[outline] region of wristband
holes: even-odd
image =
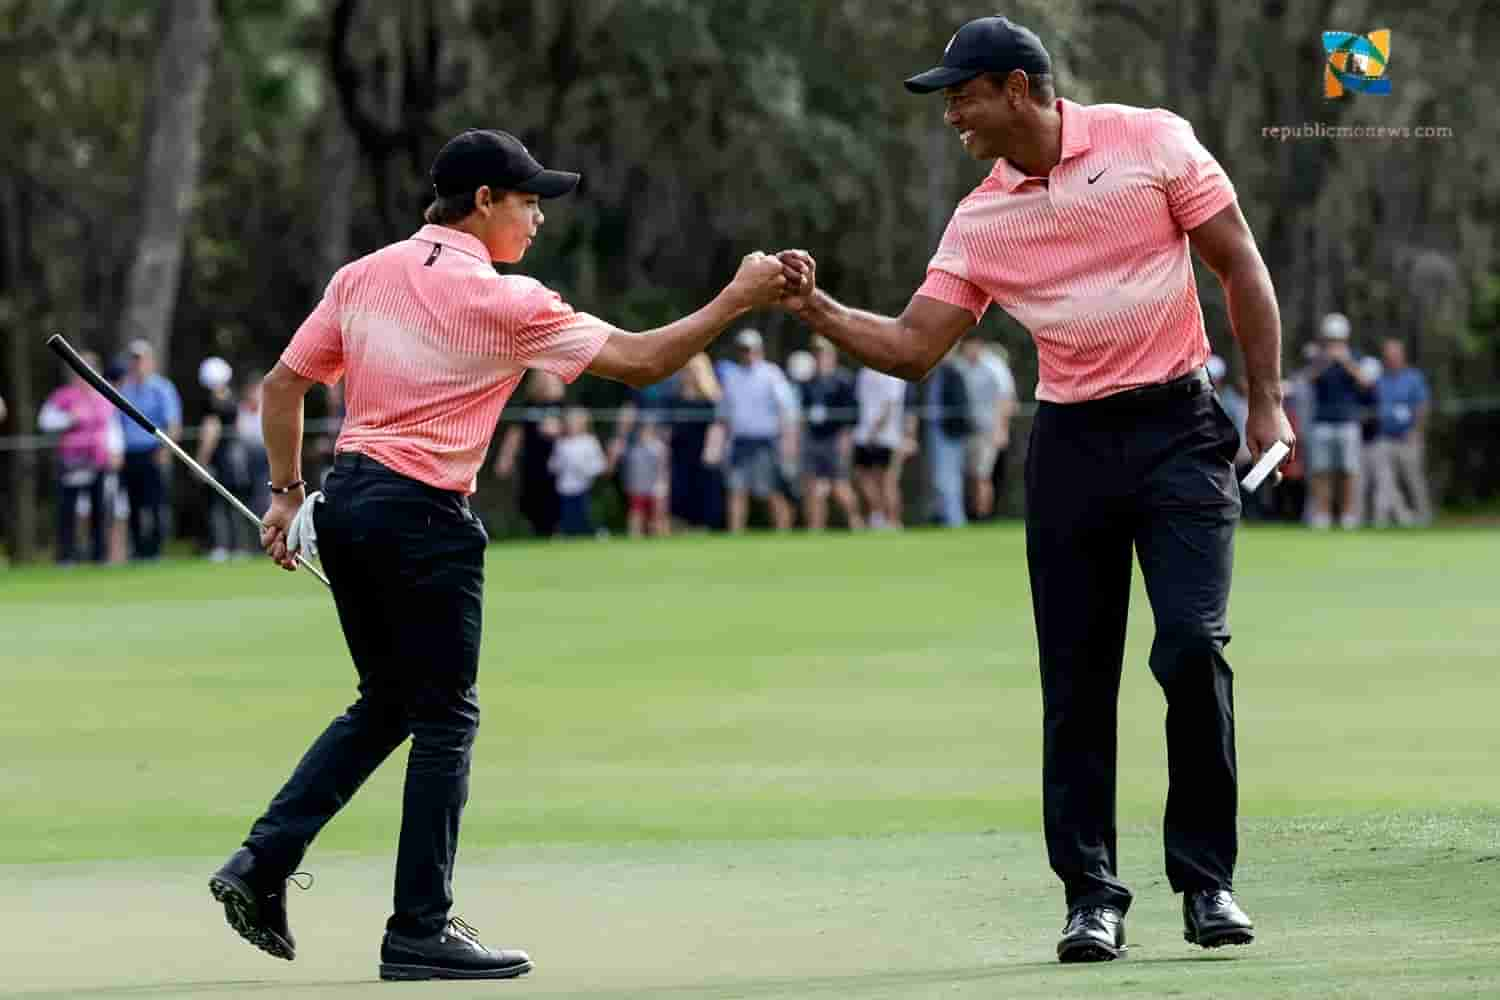
[[[268,488],[273,495],[286,495],[306,485],[305,480],[299,479],[282,487],[277,487],[273,482],[268,482]]]

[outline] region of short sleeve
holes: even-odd
[[[338,292],[342,270],[330,282],[320,303],[299,327],[280,359],[282,364],[304,377],[329,385],[336,383],[343,375],[345,364]]]
[[[929,263],[926,279],[916,293],[969,311],[974,315],[976,323],[981,319],[991,300],[989,295],[968,279],[969,271],[963,245],[963,204],[950,221],[940,242],[938,249]]]
[[[1416,372],[1417,376],[1414,381],[1414,401],[1416,405],[1424,405],[1430,402],[1430,389],[1425,375],[1420,372]]]
[[[570,383],[585,371],[603,347],[614,328],[591,314],[576,312],[556,293],[539,284],[527,300],[522,319],[511,342],[515,360],[528,368],[544,370]]]
[[[182,407],[181,398],[174,384],[163,376],[158,384],[163,401],[165,418],[164,422],[169,425],[180,425],[182,421]]]
[[[1198,140],[1189,122],[1163,109],[1152,112],[1155,124],[1152,136],[1152,144],[1171,213],[1182,230],[1189,231],[1204,223],[1235,201],[1236,195],[1232,184],[1220,164]]]

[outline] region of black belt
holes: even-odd
[[[401,478],[434,494],[456,499],[464,507],[468,507],[468,500],[466,494],[456,491],[446,490],[421,481],[392,469],[384,464],[362,453],[346,451],[336,453],[334,460],[334,467],[340,469],[374,471]]]
[[[1065,404],[1068,408],[1111,409],[1133,409],[1153,407],[1172,401],[1191,398],[1212,391],[1212,381],[1205,368],[1200,368],[1169,381],[1135,388],[1096,399],[1073,404]]]

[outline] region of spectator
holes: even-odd
[[[868,509],[868,525],[875,529],[901,527],[901,506],[897,454],[907,444],[905,403],[908,385],[905,381],[870,368],[862,368],[855,379],[857,422],[852,434],[854,471],[858,487]]]
[[[494,467],[494,473],[499,478],[508,479],[520,468],[516,487],[519,509],[538,537],[550,537],[557,532],[560,516],[560,503],[550,462],[555,442],[562,431],[561,407],[565,386],[562,380],[549,372],[533,369],[527,377],[526,396],[527,405],[520,413],[520,423],[512,423],[504,434]]]
[[[130,556],[129,539],[129,501],[122,479],[124,463],[124,424],[126,420],[122,414],[116,413],[110,425],[108,439],[110,462],[105,478],[105,510],[110,519],[108,546],[108,560],[112,565],[126,562]],[[116,358],[108,363],[103,370],[104,377],[118,390],[122,389],[130,368],[123,359]]]
[[[1372,356],[1363,356],[1359,361],[1359,366],[1364,382],[1360,395],[1359,419],[1361,440],[1360,457],[1361,462],[1359,488],[1354,507],[1356,524],[1363,524],[1374,509],[1374,491],[1377,479],[1376,446],[1378,427],[1378,416],[1376,404],[1375,387],[1383,371],[1383,366],[1379,358]]]
[[[670,470],[668,449],[654,418],[648,417],[640,421],[633,441],[625,447],[621,477],[627,503],[627,527],[630,537],[640,537],[646,534],[664,535],[669,533],[669,522],[666,510]]]
[[[954,351],[936,367],[926,386],[927,398],[925,447],[927,453],[929,477],[929,519],[948,527],[959,527],[968,523],[964,507],[965,456],[968,440],[975,430],[964,376]]]
[[[233,372],[229,364],[220,357],[208,357],[199,366],[199,382],[209,393],[208,406],[199,428],[196,459],[232,494],[248,506],[252,498],[248,449],[238,435],[240,406],[232,385]],[[208,524],[211,561],[222,562],[234,555],[248,555],[258,544],[258,532],[215,491],[209,490]]]
[[[1209,357],[1206,366],[1216,394],[1226,413],[1234,424],[1238,435],[1239,445],[1234,460],[1236,479],[1242,479],[1251,466],[1251,455],[1247,446],[1245,429],[1249,410],[1248,385],[1244,376],[1231,380],[1228,373],[1228,366],[1223,358],[1215,354]],[[1258,517],[1263,504],[1270,496],[1272,487],[1269,480],[1256,491],[1241,493],[1242,516],[1247,519]]]
[[[963,379],[972,429],[966,440],[964,462],[969,508],[975,519],[992,520],[995,508],[994,467],[998,461],[1002,448],[1008,445],[1009,408],[1014,395],[1013,383],[1005,384],[996,368],[984,359],[988,351],[982,338],[971,335],[963,339],[953,362]]]
[[[992,369],[1004,395],[1004,404],[996,429],[997,452],[991,474],[991,493],[994,498],[994,509],[991,514],[991,518],[998,516],[1006,494],[1006,489],[1010,435],[1010,423],[1017,410],[1017,396],[1014,377],[1008,365],[1008,355],[1004,347],[998,344],[991,344],[981,354],[981,361]]]
[[[1349,347],[1350,323],[1341,313],[1330,313],[1323,320],[1320,331],[1320,353],[1312,368],[1311,391],[1313,414],[1308,441],[1308,463],[1311,480],[1311,506],[1308,523],[1314,528],[1327,529],[1332,524],[1335,481],[1342,475],[1338,506],[1341,526],[1350,529],[1357,527],[1361,461],[1361,432],[1359,420],[1362,394],[1368,387],[1365,377]]]
[[[132,556],[138,560],[159,559],[167,528],[168,509],[164,471],[170,460],[169,454],[154,437],[132,421],[123,421],[125,441],[124,478],[130,507],[129,516]],[[128,346],[129,371],[121,388],[122,394],[159,428],[175,441],[181,437],[182,410],[180,396],[171,381],[156,373],[154,348],[145,339],[135,339]]]
[[[58,433],[62,435],[58,448],[58,540],[56,558],[60,564],[70,565],[76,561],[75,542],[81,504],[86,498],[91,531],[90,559],[98,564],[107,561],[108,513],[105,495],[105,479],[111,464],[110,440],[111,428],[115,423],[115,412],[110,402],[91,388],[77,373],[69,369],[66,383],[51,393],[42,405],[37,426],[45,433]],[[86,351],[82,357],[92,368],[99,366],[98,356]]]
[[[604,450],[590,429],[589,412],[579,406],[567,409],[563,419],[563,432],[553,447],[548,466],[556,479],[556,488],[560,503],[560,529],[562,534],[572,536],[590,535],[594,533],[590,509],[590,493],[594,480],[608,468]]]
[[[266,511],[270,506],[269,467],[261,422],[261,396],[264,373],[256,371],[247,378],[241,390],[235,418],[236,433],[245,450],[249,472],[250,492],[249,506],[253,512]]]
[[[722,528],[724,491],[720,467],[725,447],[725,427],[716,418],[722,394],[713,366],[706,354],[699,354],[682,370],[676,398],[671,402],[670,453],[671,466],[669,496],[671,516],[688,525],[714,529]]]
[[[830,496],[838,503],[851,530],[861,530],[863,523],[850,481],[851,433],[857,413],[853,376],[838,366],[838,351],[831,341],[818,337],[812,342],[816,371],[801,386],[801,405],[806,427],[806,438],[803,456],[803,493],[805,522],[808,530],[821,531],[826,527],[828,500]]]
[[[792,525],[792,509],[784,493],[782,466],[796,431],[794,394],[782,370],[764,358],[762,339],[757,331],[745,328],[736,335],[736,362],[724,367],[720,412],[729,436],[729,468],[726,476],[729,493],[728,529],[735,534],[744,530],[748,517],[748,500],[752,496],[767,503],[774,529],[787,531]]]
[[[1430,407],[1430,395],[1425,374],[1408,364],[1404,345],[1399,339],[1386,339],[1382,350],[1384,369],[1375,387],[1377,407],[1376,486],[1372,522],[1388,524],[1391,518],[1403,525],[1431,523],[1432,511],[1425,466],[1425,430]]]

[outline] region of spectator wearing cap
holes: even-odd
[[[132,557],[138,560],[151,560],[160,556],[168,519],[165,472],[170,456],[156,438],[132,421],[123,421],[125,444],[123,476],[130,507],[129,518]],[[149,341],[137,338],[127,346],[128,372],[120,392],[148,418],[174,440],[182,435],[182,404],[177,390],[170,380],[156,371],[155,351]]]
[[[1167,110],[1058,100],[1046,50],[1034,33],[998,15],[969,21],[952,38],[937,67],[906,80],[916,93],[941,92],[956,142],[975,159],[996,161],[989,175],[959,203],[919,289],[898,317],[840,304],[818,287],[815,262],[802,250],[782,253],[794,287],[785,304],[807,325],[865,363],[909,379],[921,379],[995,302],[1030,331],[1038,352],[1038,406],[1026,459],[1027,554],[1042,681],[1044,824],[1049,860],[1063,887],[1068,916],[1056,953],[1063,962],[1110,960],[1121,955],[1132,894],[1117,869],[1115,802],[1118,693],[1125,652],[1133,559],[1139,559],[1156,624],[1149,665],[1164,693],[1170,779],[1163,826],[1167,881],[1182,898],[1183,936],[1202,947],[1250,942],[1254,927],[1233,896],[1238,844],[1233,674],[1225,656],[1234,531],[1241,510],[1232,459],[1238,438],[1202,371],[1209,348],[1192,265],[1195,252],[1225,288],[1230,322],[1245,357],[1251,395],[1246,435],[1252,454],[1295,441],[1281,403],[1281,329],[1274,288],[1226,173],[1184,120]]]
[[[1360,420],[1365,394],[1374,384],[1350,349],[1351,324],[1345,315],[1335,312],[1324,317],[1320,327],[1320,353],[1311,366],[1310,381],[1313,412],[1307,443],[1310,490],[1308,522],[1313,528],[1328,529],[1333,522],[1335,485],[1338,485],[1339,525],[1348,530],[1359,526],[1359,498],[1362,462],[1362,436]]]
[[[1382,346],[1383,370],[1375,385],[1377,420],[1375,447],[1376,485],[1371,521],[1380,525],[1393,520],[1400,525],[1429,524],[1433,516],[1425,462],[1425,434],[1430,405],[1430,393],[1424,372],[1408,363],[1405,345],[1400,339],[1388,338]]]
[[[106,495],[106,480],[112,461],[111,436],[116,425],[115,411],[107,399],[94,390],[73,369],[67,368],[67,382],[47,397],[38,416],[38,428],[45,433],[61,434],[57,452],[58,504],[57,562],[67,565],[76,562],[75,540],[80,511],[86,504],[91,528],[90,560],[104,563],[108,556],[107,540],[110,519]],[[83,358],[92,367],[98,367],[98,356],[84,351]]]
[[[209,469],[221,484],[248,506],[252,500],[250,451],[238,432],[240,406],[232,384],[233,370],[223,358],[209,356],[199,365],[199,383],[209,394],[207,407],[199,427],[196,460]],[[249,554],[257,540],[252,527],[216,491],[207,490],[209,505],[208,527],[209,559],[220,563],[234,555]]]
[[[780,367],[764,358],[762,335],[753,329],[743,329],[735,337],[735,359],[724,366],[720,377],[722,396],[718,412],[727,429],[729,454],[726,481],[728,496],[728,526],[731,533],[741,533],[747,524],[750,497],[766,502],[774,529],[786,530],[792,526],[793,512],[781,483],[780,466],[788,448],[787,439],[797,433],[794,392]]]
[[[864,527],[850,480],[851,434],[857,415],[853,375],[838,365],[838,350],[830,340],[815,337],[811,345],[815,368],[811,377],[799,384],[806,437],[802,464],[804,517],[808,530],[819,531],[826,527],[829,497],[838,504],[849,527],[856,531]]]

